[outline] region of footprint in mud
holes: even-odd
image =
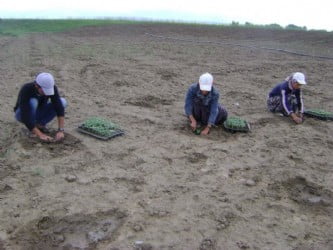
[[[126,177],[118,177],[113,180],[118,184],[124,184],[129,190],[134,192],[138,192],[142,191],[142,187],[145,183],[145,181],[143,177],[139,178],[141,177],[132,178]]]
[[[305,206],[310,208],[310,207],[327,210],[328,209],[333,210],[333,194],[330,190],[324,189],[324,187],[308,181],[303,177],[297,176],[298,177],[290,178],[284,182],[276,183],[272,184],[270,188],[274,191],[278,192],[283,196],[284,192],[288,198],[296,202],[297,204]]]
[[[47,249],[51,250],[56,249],[95,249],[99,243],[107,240],[114,241],[117,236],[117,232],[125,222],[126,214],[117,209],[113,209],[105,212],[99,212],[95,214],[78,214],[60,218],[45,216],[36,220],[31,222],[23,228],[17,231],[11,239],[15,241],[15,243],[9,242],[18,247],[24,247],[24,249]]]
[[[162,80],[166,80],[169,81],[178,76],[177,75],[176,73],[175,73],[171,70],[161,70],[163,69],[159,70],[158,69],[157,74],[159,74],[160,75]]]
[[[85,78],[87,73],[90,69],[91,68],[99,67],[101,65],[95,64],[88,64],[86,65],[81,69],[79,73],[81,77]]]
[[[149,95],[138,98],[134,101],[131,99],[130,99],[124,102],[127,104],[130,104],[135,106],[139,106],[143,107],[152,108],[156,107],[158,105],[171,105],[173,102],[173,100],[169,100]]]
[[[26,133],[24,133],[24,135],[19,138],[18,142],[21,144],[22,148],[28,151],[31,150],[36,150],[36,147],[42,147],[51,153],[51,155],[55,157],[58,156],[62,156],[72,154],[79,151],[83,150],[85,147],[79,139],[74,136],[70,134],[66,133],[65,136],[64,140],[63,140],[59,142],[44,142],[39,139],[36,137],[30,137],[26,135]],[[55,135],[55,131],[51,131],[50,136],[54,137]]]
[[[251,125],[252,129],[255,128],[260,128],[264,127],[268,124],[272,123],[272,118],[268,117],[263,117],[251,122]]]
[[[208,158],[207,156],[201,153],[193,152],[195,153],[192,153],[185,158],[187,158],[187,162],[188,161],[191,163],[198,163],[206,161]]]
[[[118,87],[122,87],[122,86],[126,87],[133,86],[131,85],[135,86],[135,84],[130,83],[125,80],[117,80],[113,82],[113,85]]]
[[[199,250],[215,250],[216,248],[216,241],[214,239],[206,238],[205,239],[204,238],[200,244]]]

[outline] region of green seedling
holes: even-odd
[[[232,132],[238,132],[236,131],[243,132],[248,132],[249,130],[249,126],[247,122],[245,120],[238,117],[229,117],[224,123],[224,127],[228,130]]]
[[[332,112],[328,112],[324,110],[320,109],[308,109],[310,110],[306,110],[304,113],[305,116],[316,118],[320,120],[326,120],[324,121],[333,120],[333,114]]]
[[[202,129],[200,128],[196,128],[193,132],[194,134],[199,135],[201,134]]]
[[[118,130],[119,128],[119,126],[105,119],[101,118],[91,118],[87,120],[82,124],[81,128],[89,132],[94,133],[101,136],[106,137],[111,136],[117,128]]]
[[[235,128],[237,129],[246,128],[247,124],[246,123],[243,119],[235,117],[232,117],[228,119],[227,118],[226,125],[229,128]]]

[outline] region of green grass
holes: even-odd
[[[0,35],[4,35],[17,36],[23,35],[27,33],[38,32],[59,32],[69,30],[86,26],[96,26],[112,24],[125,24],[136,23],[133,21],[123,20],[101,19],[59,19],[55,20],[37,19],[0,19]]]
[[[86,26],[95,26],[115,24],[140,24],[144,23],[155,24],[168,24],[179,25],[202,26],[216,26],[235,29],[236,28],[252,28],[263,29],[286,30],[290,29],[297,30],[306,31],[306,27],[300,27],[293,25],[289,25],[284,28],[277,24],[261,25],[257,25],[249,23],[241,24],[234,22],[229,25],[225,24],[211,24],[193,23],[187,22],[165,21],[142,20],[140,21],[136,20],[124,19],[0,19],[0,35],[19,36],[29,33],[38,32],[59,32],[69,30]]]

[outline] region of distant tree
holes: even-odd
[[[283,29],[283,27],[281,25],[274,23],[272,24],[265,25],[266,28],[273,29]]]
[[[232,21],[231,25],[234,26],[239,26],[239,22],[233,21]]]
[[[255,25],[249,22],[245,22],[245,26],[253,26]]]
[[[293,24],[290,24],[286,26],[286,29],[291,30],[307,30],[306,26],[301,27]]]

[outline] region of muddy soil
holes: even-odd
[[[255,48],[251,46],[289,50],[300,53],[333,57],[333,33],[293,31],[280,31],[158,24],[139,24],[134,25],[115,25],[84,28],[62,33],[29,34],[21,37],[0,37],[0,82],[1,86],[0,147],[0,249],[251,249],[333,249],[333,132],[333,123],[307,118],[303,124],[296,126],[289,119],[267,112],[265,105],[268,91],[293,71],[305,72],[309,80],[303,91],[305,107],[333,110],[333,60],[329,60]],[[23,125],[15,122],[12,110],[20,87],[42,70],[54,74],[58,88],[69,104],[66,110],[66,138],[62,143],[46,144],[29,137],[22,131]],[[215,78],[215,86],[220,90],[221,102],[227,109],[230,116],[240,116],[251,123],[251,133],[229,133],[220,127],[214,128],[208,136],[197,136],[192,133],[183,111],[185,91],[203,72],[211,72]],[[79,133],[76,129],[84,120],[93,116],[108,118],[122,127],[126,134],[105,142]],[[52,122],[49,127],[57,129],[57,122]]]

